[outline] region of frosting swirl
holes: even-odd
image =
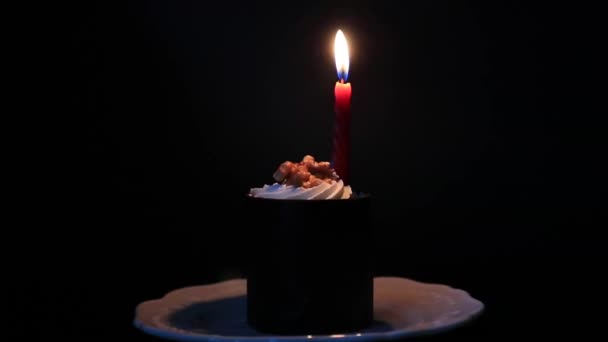
[[[316,186],[310,188],[298,187],[276,183],[269,185],[265,185],[261,188],[252,188],[249,194],[254,197],[274,199],[293,200],[311,200],[348,199],[352,194],[351,186],[345,186],[342,180],[331,181],[331,183],[323,182]]]

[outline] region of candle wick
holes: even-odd
[[[341,85],[342,84],[344,84],[344,80],[342,77],[340,80]]]

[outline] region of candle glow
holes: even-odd
[[[335,38],[334,47],[335,60],[338,77],[339,81],[346,81],[348,77],[349,65],[349,54],[347,42],[345,37],[342,31],[338,30]]]

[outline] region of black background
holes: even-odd
[[[275,168],[284,160],[298,160],[307,154],[329,160],[333,115],[333,87],[336,77],[332,42],[337,29],[343,29],[350,44],[353,121],[352,183],[355,190],[373,193],[375,239],[366,253],[375,256],[377,273],[448,284],[465,289],[488,306],[484,315],[468,328],[434,338],[538,335],[590,332],[595,320],[589,310],[596,302],[605,251],[598,231],[605,226],[606,201],[602,112],[586,99],[599,93],[590,86],[597,70],[591,64],[597,44],[591,8],[509,2],[308,2],[304,4],[267,5],[187,1],[183,2],[132,2],[116,5],[101,3],[67,7],[56,24],[66,28],[69,48],[58,53],[68,68],[62,71],[66,109],[80,118],[78,129],[87,139],[71,142],[84,150],[65,164],[56,162],[75,194],[55,211],[59,218],[30,246],[34,269],[15,283],[23,296],[16,308],[19,330],[32,338],[85,336],[91,339],[154,340],[131,327],[135,304],[182,286],[209,283],[242,275],[244,233],[257,227],[241,214],[243,196],[249,188],[270,182]]]

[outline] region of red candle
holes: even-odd
[[[349,169],[350,163],[350,124],[351,110],[350,106],[351,96],[351,87],[350,83],[345,83],[348,77],[349,61],[348,48],[345,36],[340,29],[338,31],[335,40],[334,48],[337,72],[338,72],[338,80],[335,86],[335,120],[333,144],[332,159],[332,166],[337,174],[343,181],[346,185],[350,185],[350,173]]]

